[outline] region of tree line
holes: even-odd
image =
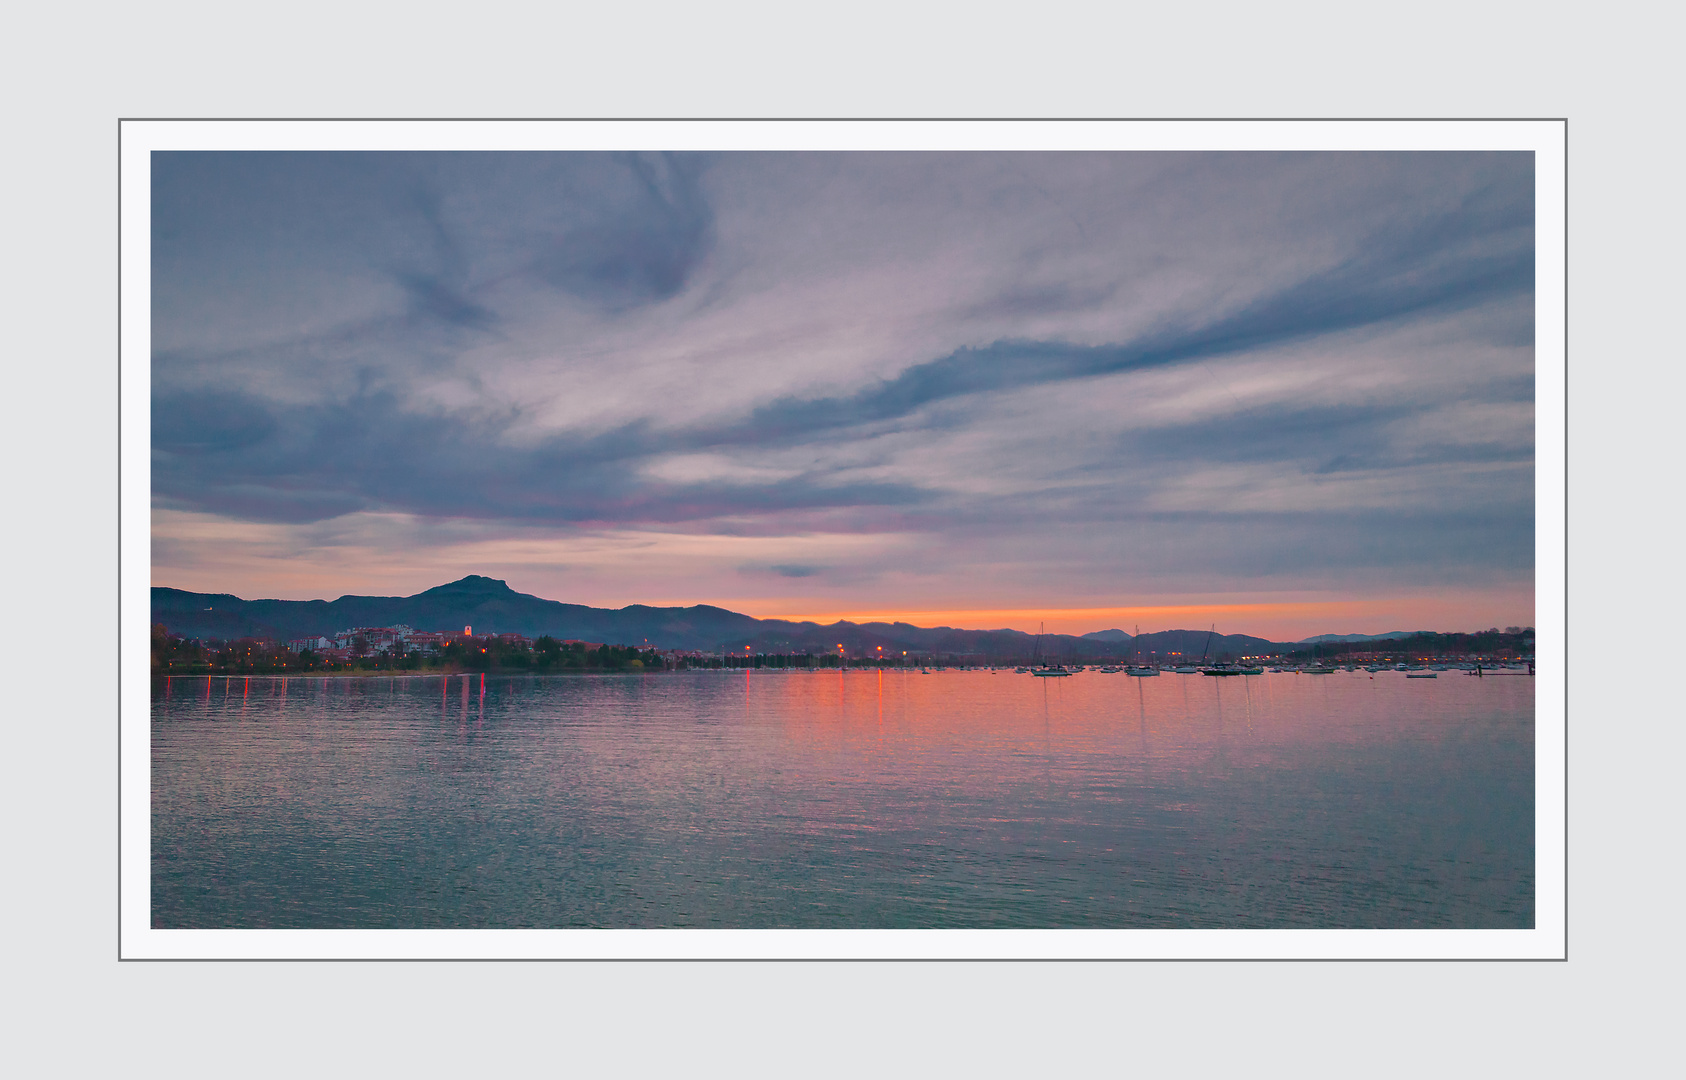
[[[1333,658],[1353,658],[1404,659],[1435,656],[1458,656],[1511,658],[1532,655],[1534,648],[1534,628],[1508,627],[1468,633],[1419,633],[1403,638],[1385,640],[1317,643],[1282,657],[1286,660]]]
[[[466,671],[499,672],[629,671],[661,670],[667,665],[657,650],[615,645],[587,649],[584,643],[565,643],[547,635],[534,640],[530,648],[521,642],[496,639],[453,642],[433,652],[400,649],[339,660],[308,649],[295,653],[281,645],[252,638],[200,641],[171,635],[162,624],[153,626],[151,637],[151,666],[154,677],[213,674],[232,675],[348,672],[445,672]]]

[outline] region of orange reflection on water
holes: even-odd
[[[1392,739],[1399,724],[1425,722],[1491,692],[1454,675],[1435,682],[1406,682],[1402,675],[1374,680],[1362,671],[1315,677],[1286,673],[1226,678],[1167,674],[1147,679],[1093,671],[1057,678],[1040,678],[1008,670],[934,671],[860,669],[817,673],[737,673],[745,722],[779,736],[769,753],[807,777],[821,774],[843,784],[875,785],[897,772],[916,787],[923,774],[982,786],[1035,779],[1054,761],[1109,761],[1128,769],[1174,759],[1185,765],[1226,769],[1269,764],[1303,744],[1356,744]],[[1532,693],[1520,680],[1508,696]]]

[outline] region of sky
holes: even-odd
[[[152,584],[261,599],[410,594],[476,572],[550,599],[608,607],[708,603],[766,618],[854,619],[1065,632],[1206,627],[1285,640],[1316,634],[1530,625],[1534,622],[1534,173],[1527,153],[154,153],[152,169]]]

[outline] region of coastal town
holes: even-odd
[[[1413,678],[1435,678],[1440,672],[1493,673],[1504,671],[1533,673],[1532,628],[1502,635],[1421,635],[1383,642],[1322,642],[1306,648],[1259,655],[1148,653],[1095,663],[1040,656],[987,656],[837,645],[834,651],[757,649],[754,645],[723,645],[715,650],[663,649],[646,642],[632,645],[508,632],[476,632],[470,624],[457,631],[419,631],[407,625],[349,627],[334,634],[279,640],[257,637],[224,640],[191,638],[176,634],[160,623],[152,627],[152,670],[155,677],[202,674],[358,674],[468,671],[541,674],[573,671],[647,672],[702,668],[791,670],[912,668],[917,670],[984,669],[1059,676],[1091,671],[1145,677],[1163,674],[1258,675],[1267,673],[1402,672]]]
[[[163,624],[155,624],[152,631],[152,669],[155,676],[182,674],[310,674],[485,670],[539,671],[592,670],[640,671],[679,667],[702,658],[700,653],[541,636],[535,640],[518,633],[475,633],[471,625],[458,632],[419,631],[405,625],[349,628],[334,634],[277,641],[253,636],[230,641],[189,638],[170,633]]]

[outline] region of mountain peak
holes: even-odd
[[[513,593],[506,581],[479,575],[470,574],[461,579],[430,589],[419,595],[433,595],[470,593],[486,595]]]

